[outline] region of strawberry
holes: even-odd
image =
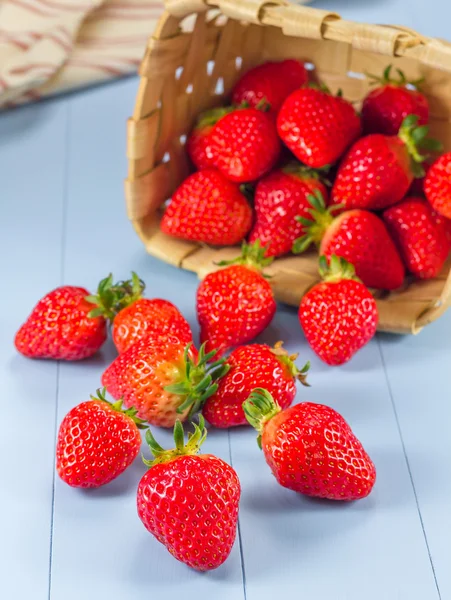
[[[161,223],[161,230],[165,233],[178,238],[216,245],[234,245],[241,242],[251,228],[252,220],[252,210],[245,197],[240,191],[237,185],[229,181],[217,171],[208,169],[194,173],[190,176],[177,188],[163,216]]]
[[[51,359],[72,361],[85,359],[95,354],[107,339],[107,321],[97,312],[98,306],[92,302],[93,298],[85,288],[70,286],[61,286],[46,294],[36,305],[26,321],[17,332],[14,341],[16,349],[22,354],[31,358]],[[94,298],[105,297],[114,298],[112,275],[99,283],[98,295]]]
[[[186,149],[189,156],[196,169],[200,170],[207,169],[214,167],[210,143],[210,134],[212,129],[212,125],[198,123],[192,131],[187,140],[186,145]]]
[[[306,338],[315,353],[326,363],[334,366],[343,364],[350,360],[355,353],[370,341],[375,334],[378,322],[378,314],[375,300],[365,286],[356,278],[353,266],[345,260],[334,255],[327,265],[327,260],[323,255],[320,259],[320,271],[323,281],[313,286],[302,298],[299,309],[299,319]]]
[[[232,91],[232,100],[233,104],[238,105],[245,103],[252,107],[257,107],[263,100],[269,104],[271,113],[277,114],[283,102],[290,93],[307,83],[308,75],[303,63],[297,60],[291,59],[278,62],[266,62],[251,69],[242,76],[235,85]]]
[[[407,193],[415,177],[422,177],[424,173],[421,164],[428,156],[420,153],[420,150],[438,150],[440,143],[427,137],[428,126],[417,127],[418,119],[415,115],[409,115],[404,121],[398,136],[385,136],[381,134],[372,134],[358,140],[350,149],[341,162],[332,190],[332,203],[341,204],[347,209],[360,208],[371,210],[383,209],[400,201]]]
[[[428,171],[424,184],[424,189],[427,200],[436,211],[448,219],[451,219],[451,152],[442,155],[435,161]]]
[[[429,118],[429,105],[426,96],[416,89],[409,89],[408,85],[417,87],[422,80],[409,82],[402,71],[397,68],[398,78],[391,78],[392,64],[385,69],[382,77],[369,76],[371,80],[380,86],[370,92],[363,101],[361,114],[363,129],[366,134],[377,133],[392,136],[397,135],[404,119],[411,114],[418,116],[418,125],[427,125]]]
[[[210,454],[197,454],[207,435],[202,416],[185,445],[183,428],[179,420],[174,427],[175,449],[165,451],[155,440],[150,431],[146,431],[146,439],[155,459],[143,461],[149,468],[140,481],[137,492],[137,512],[146,529],[178,560],[199,571],[207,571],[217,568],[228,558],[236,538],[241,490],[239,479],[234,469],[224,461]]]
[[[357,209],[347,211],[334,218],[332,213],[337,210],[337,206],[326,207],[324,200],[320,193],[309,197],[312,208],[309,210],[311,218],[299,217],[306,232],[293,244],[293,252],[298,253],[303,252],[314,242],[319,248],[319,253],[329,259],[333,255],[340,256],[353,264],[357,275],[366,286],[389,290],[399,288],[403,283],[405,272],[403,264],[396,247],[383,222],[379,217],[368,211]]]
[[[119,297],[109,315],[110,320],[113,326],[113,341],[119,353],[124,352],[135,342],[151,333],[164,336],[175,334],[185,345],[193,341],[191,329],[188,323],[175,305],[168,301],[159,298],[149,299],[142,297],[146,284],[133,271],[131,279],[119,282],[113,286]],[[101,300],[93,296],[92,301],[99,304],[98,312],[107,315],[107,311],[101,308]]]
[[[258,240],[252,245],[243,243],[241,256],[234,260],[218,263],[226,268],[208,274],[200,284],[197,291],[197,315],[201,330],[201,341],[207,345],[207,351],[216,348],[220,357],[228,348],[251,341],[266,328],[273,319],[276,309],[276,304],[271,287],[261,272],[262,268],[270,264],[271,258],[264,258],[264,250]]]
[[[435,212],[425,200],[411,197],[394,206],[389,208],[384,212],[383,217],[389,231],[399,248],[400,252],[409,271],[416,276],[422,279],[434,278],[439,274],[451,250],[448,225],[445,218]]]
[[[350,501],[365,498],[372,490],[377,476],[374,464],[344,418],[335,410],[325,405],[308,402],[304,402],[283,410],[265,388],[256,388],[243,406],[248,421],[258,432],[258,443],[264,454],[265,459],[276,479],[281,486],[305,495],[333,500]]]
[[[150,334],[135,343],[127,350],[118,356],[104,372],[102,378],[102,384],[114,398],[122,398],[126,407],[136,409],[138,417],[144,419],[154,426],[172,427],[177,419],[184,420],[199,410],[207,398],[216,391],[218,385],[214,381],[226,373],[228,367],[220,360],[206,366],[215,354],[214,350],[206,355],[202,346],[198,354],[191,343],[187,345],[175,335]]]
[[[256,220],[249,236],[249,240],[252,244],[259,238],[262,245],[267,247],[265,256],[278,256],[283,255],[291,251],[293,243],[304,231],[304,226],[294,217],[298,216],[309,217],[308,211],[311,207],[307,196],[318,190],[323,196],[327,198],[327,190],[321,179],[319,172],[302,166],[298,163],[291,163],[281,169],[275,170],[258,182],[254,197],[254,205],[256,216]]]
[[[105,391],[98,390],[97,397],[91,396],[92,400],[80,403],[69,411],[60,424],[56,446],[56,467],[59,477],[70,486],[81,488],[94,488],[107,484],[117,477],[129,467],[138,455],[141,445],[140,429],[144,429],[143,421],[138,418],[134,409],[123,411],[121,401],[111,404],[106,400]]]
[[[236,348],[227,359],[225,364],[230,368],[227,374],[219,380],[217,391],[206,402],[203,409],[203,416],[214,426],[220,428],[242,425],[247,423],[242,407],[243,403],[255,387],[264,387],[270,391],[282,408],[289,407],[296,395],[296,379],[306,386],[306,375],[309,368],[308,362],[300,371],[295,364],[297,354],[289,355],[287,351],[282,348],[282,342],[278,342],[273,349],[265,344],[253,344]]]
[[[284,102],[277,117],[277,127],[280,138],[300,161],[313,168],[320,168],[335,163],[352,143],[359,137],[361,130],[360,119],[352,105],[340,96],[334,97],[328,90],[309,87],[294,91]]]

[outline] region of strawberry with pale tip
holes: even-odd
[[[172,427],[177,419],[184,421],[200,410],[208,397],[216,392],[218,387],[217,380],[227,372],[228,368],[221,359],[213,360],[216,354],[215,350],[205,353],[205,344],[197,351],[192,343],[186,344],[175,335],[165,336],[150,334],[135,343],[127,350],[118,356],[102,375],[102,384],[114,398],[122,398],[126,407],[136,409],[138,416],[153,425],[164,427]]]
[[[198,454],[207,434],[203,418],[199,415],[199,422],[185,444],[183,427],[178,420],[174,427],[175,449],[165,450],[157,443],[149,429],[146,434],[146,440],[155,460],[144,459],[144,463],[149,467],[139,483],[137,493],[137,512],[145,528],[178,560],[192,568],[201,571],[216,569],[227,560],[236,538],[241,487],[238,476],[233,468],[221,459],[211,454]]]
[[[286,488],[308,496],[344,501],[351,501],[365,498],[372,491],[376,478],[376,469],[371,459],[343,417],[335,410],[322,404],[303,402],[283,410],[265,388],[256,388],[243,405],[247,420],[258,431],[258,443],[263,452],[267,463],[279,484]]]

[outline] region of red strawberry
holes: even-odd
[[[96,306],[91,301],[91,297],[86,289],[73,286],[63,286],[55,289],[45,296],[39,301],[26,321],[17,332],[15,338],[15,347],[22,354],[31,358],[51,359],[72,361],[85,359],[96,353],[106,340],[107,336],[106,320],[96,312]],[[112,276],[99,283],[99,289],[108,287],[112,285]]]
[[[281,147],[274,122],[264,111],[254,108],[240,108],[226,114],[215,124],[210,134],[210,144],[214,165],[228,179],[235,182],[248,182],[258,179],[273,168],[279,158]]]
[[[310,496],[337,500],[350,501],[367,497],[372,490],[376,477],[375,466],[343,417],[333,409],[325,405],[308,402],[304,402],[283,410],[274,400],[270,393],[264,389],[257,387],[244,404],[244,411],[249,422],[259,433],[258,442],[263,451],[266,461],[279,484],[291,490]]]
[[[176,446],[173,450],[164,450],[155,440],[148,429],[146,439],[155,458],[151,461],[143,460],[149,469],[141,479],[137,492],[137,508],[138,514],[145,527],[178,560],[199,571],[205,571],[217,568],[228,558],[236,537],[241,489],[238,477],[234,469],[222,460],[210,454],[197,454],[207,434],[202,416],[185,446],[183,427],[178,420],[174,428],[174,438]]]
[[[365,286],[356,278],[353,266],[345,260],[332,255],[329,267],[326,259],[323,255],[320,259],[320,271],[323,281],[313,286],[302,298],[299,309],[299,319],[306,338],[315,353],[326,363],[334,366],[348,362],[356,352],[369,342],[376,332],[378,317],[376,302]]]
[[[206,125],[198,124],[193,130],[187,140],[186,147],[187,152],[194,166],[199,170],[207,169],[213,167],[212,154],[210,144],[210,134],[212,129],[212,125]]]
[[[212,381],[224,375],[228,368],[218,360],[208,367],[207,362],[214,357],[215,351],[205,354],[202,346],[198,355],[191,343],[187,345],[174,335],[163,336],[150,334],[138,341],[116,358],[103,374],[101,383],[114,398],[122,398],[125,405],[130,408],[136,408],[138,416],[153,425],[165,427],[172,427],[177,419],[184,420],[199,410],[207,398],[217,390],[217,384]]]
[[[252,210],[245,197],[240,191],[237,185],[229,181],[216,170],[204,170],[195,173],[188,177],[176,190],[163,216],[161,223],[161,228],[164,233],[183,239],[207,243],[220,246],[225,245],[234,245],[242,241],[248,232],[252,223]]]
[[[445,218],[437,214],[425,200],[418,198],[408,198],[400,203],[386,210],[383,216],[388,229],[393,238],[397,244],[408,270],[417,277],[424,279],[434,278],[439,274],[451,250],[451,245],[448,235],[449,230]]]
[[[409,82],[402,71],[397,68],[398,79],[391,79],[391,73],[392,65],[388,65],[382,77],[369,76],[374,82],[381,85],[369,93],[363,102],[361,114],[363,127],[366,134],[377,133],[391,136],[397,134],[405,118],[412,114],[418,116],[418,125],[427,125],[429,118],[429,106],[427,98],[420,91],[408,88],[408,84],[415,86],[419,84],[421,80]]]
[[[207,352],[216,347],[219,356],[229,348],[251,341],[267,327],[274,317],[276,305],[271,287],[261,272],[261,268],[271,263],[271,259],[263,258],[264,250],[257,241],[254,245],[243,244],[242,255],[234,261],[219,263],[228,267],[211,273],[200,283],[197,292],[197,313],[201,331],[201,341],[207,344]]]
[[[311,167],[318,168],[335,163],[358,136],[361,130],[360,119],[352,105],[341,97],[332,95],[327,91],[310,88],[305,88],[295,91],[285,100],[279,112],[277,120],[277,126],[280,138],[300,161]]]
[[[347,211],[334,218],[332,213],[338,208],[334,205],[328,209],[321,195],[309,196],[312,207],[310,211],[310,219],[300,218],[305,230],[304,235],[294,242],[293,249],[295,253],[303,252],[314,242],[319,248],[319,253],[329,259],[333,255],[340,256],[353,264],[357,275],[366,286],[389,290],[397,289],[402,285],[405,273],[403,264],[395,245],[381,219],[368,211],[358,209]]]
[[[444,154],[437,159],[428,171],[424,184],[424,190],[427,199],[436,211],[448,219],[451,219],[451,152]]]
[[[227,359],[225,364],[230,368],[227,374],[219,380],[217,392],[209,397],[203,408],[203,415],[214,426],[220,428],[242,425],[247,423],[242,407],[243,403],[255,387],[264,387],[269,390],[283,409],[289,407],[296,395],[296,379],[306,386],[306,375],[309,368],[308,362],[300,371],[295,364],[298,354],[290,355],[282,347],[282,342],[278,342],[273,349],[265,344],[256,344],[245,346],[241,346],[234,350]]]
[[[281,169],[274,171],[259,181],[255,190],[254,203],[256,220],[248,239],[253,244],[259,238],[262,245],[266,247],[266,256],[279,256],[290,252],[294,241],[303,234],[304,226],[294,217],[299,216],[308,217],[311,206],[307,196],[318,190],[326,199],[328,190],[321,181],[319,172],[294,163],[292,163]]]
[[[60,424],[56,447],[56,469],[61,479],[72,487],[85,488],[94,488],[107,484],[117,477],[129,467],[138,455],[141,445],[140,429],[145,428],[133,409],[123,411],[121,400],[112,405],[105,399],[105,391],[98,390],[98,396],[76,406],[68,412]]]
[[[308,75],[303,63],[297,60],[291,59],[278,62],[266,62],[251,69],[242,76],[235,85],[232,92],[232,104],[239,105],[246,103],[252,107],[256,107],[263,101],[267,102],[272,113],[277,113],[286,97],[296,89],[304,85],[308,79]]]
[[[346,209],[355,208],[363,208],[371,210],[379,210],[399,202],[407,193],[415,177],[420,177],[424,174],[421,164],[428,156],[420,154],[420,150],[438,150],[439,143],[426,137],[428,130],[427,126],[417,127],[418,117],[411,115],[404,120],[398,136],[386,136],[379,134],[370,135],[360,139],[352,146],[341,162],[332,191],[332,201],[336,204],[342,204]]]

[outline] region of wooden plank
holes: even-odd
[[[281,487],[277,484],[256,444],[254,432],[246,428],[231,431],[232,459],[243,485],[243,498],[241,506],[241,530],[246,582],[246,596],[248,600],[270,598],[270,589],[281,598],[289,598],[294,590],[302,590],[302,598],[333,598],[337,600],[372,600],[406,598],[413,600],[438,599],[437,592],[418,511],[377,344],[373,342],[367,346],[348,364],[339,368],[331,368],[321,363],[311,352],[302,336],[294,310],[280,309],[275,323],[262,339],[272,342],[282,338],[290,352],[300,352],[299,364],[311,359],[311,388],[300,390],[297,401],[309,400],[330,405],[345,417],[374,460],[377,471],[377,482],[371,495],[365,500],[343,504],[309,499]]]
[[[243,598],[242,573],[238,540],[229,559],[220,569],[205,576],[198,574],[175,560],[144,528],[136,514],[136,487],[145,469],[139,458],[125,474],[109,485],[96,491],[84,492],[73,490],[57,480],[55,502],[51,599],[70,600],[108,598],[123,600],[153,595],[163,598],[175,597],[182,589],[184,600],[212,597],[216,599]],[[99,89],[71,99],[70,148],[68,210],[64,280],[80,282],[92,288],[100,278],[112,270],[117,277],[126,278],[134,268],[148,283],[148,295],[166,298],[177,304],[195,327],[194,296],[198,281],[195,275],[175,269],[148,257],[125,215],[122,180],[126,171],[125,146],[125,123],[134,99],[136,80],[128,80],[109,88]],[[99,385],[101,373],[115,354],[110,344],[98,357],[82,365],[64,365],[61,370],[58,404],[58,423],[73,405],[88,398]],[[204,448],[229,461],[228,433],[213,431]],[[154,430],[158,440],[165,445],[172,444],[169,431]],[[103,137],[108,131],[108,144]]]
[[[0,114],[0,173],[2,189],[0,200],[0,260],[3,282],[0,303],[0,376],[3,400],[0,424],[0,468],[3,482],[0,497],[0,579],[3,598],[45,600],[48,596],[49,561],[53,483],[55,413],[57,382],[57,364],[49,361],[33,361],[18,354],[13,344],[14,335],[38,300],[61,282],[60,272],[64,187],[66,116],[65,103],[49,103]]]
[[[451,441],[449,433],[451,425],[451,390],[449,370],[451,362],[451,310],[436,322],[428,326],[415,337],[398,338],[387,335],[381,336],[380,343],[392,396],[397,415],[426,536],[442,598],[451,598],[451,574],[449,568],[449,561],[451,554],[451,522],[449,518],[449,499],[451,492],[451,482],[448,476],[451,457]]]

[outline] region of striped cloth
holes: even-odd
[[[135,72],[142,58],[147,41],[163,8],[163,0],[0,0],[0,109],[12,107],[59,92],[126,75]]]

